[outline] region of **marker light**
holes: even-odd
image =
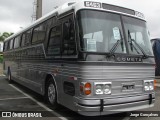
[[[85,95],[87,95],[91,94],[91,84],[90,83],[86,83],[84,87],[84,91]]]
[[[87,83],[83,82],[80,84],[80,93],[83,95],[90,95],[91,93],[91,83]]]
[[[157,82],[158,81],[154,80],[154,91],[156,88]]]

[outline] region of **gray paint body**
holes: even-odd
[[[17,82],[29,88],[42,95],[44,95],[45,91],[45,82],[48,74],[54,78],[58,94],[58,103],[62,104],[72,110],[84,115],[97,115],[110,114],[122,111],[142,109],[143,108],[152,107],[155,101],[155,95],[154,91],[149,92],[145,92],[143,85],[143,80],[154,80],[154,69],[153,62],[154,64],[153,58],[146,59],[139,63],[119,62],[115,62],[112,58],[108,59],[104,57],[103,61],[55,61],[51,59],[47,59],[47,56],[44,55],[44,52],[39,52],[39,59],[41,55],[42,59],[28,60],[23,60],[17,57],[15,61],[9,60],[5,61],[5,67],[4,71],[6,75],[9,66],[10,67],[12,78]],[[112,82],[112,91],[111,95],[94,95],[94,82]],[[92,85],[92,91],[91,95],[85,96],[87,95],[81,95],[79,88],[80,82],[90,82]],[[75,87],[75,95],[73,96],[69,95],[64,92],[64,88],[63,83],[66,81],[73,83]],[[130,84],[135,83],[135,89],[132,91],[122,91],[122,84]],[[27,53],[31,58],[35,55],[30,51],[34,48],[33,46],[19,51],[27,50],[29,52]],[[36,45],[34,51],[43,51],[43,44],[39,45]],[[103,112],[100,112],[100,100],[103,100],[104,105]],[[16,53],[16,49],[15,52],[4,52],[4,58],[6,54],[12,55]],[[149,98],[150,100],[149,94],[152,94],[152,103],[153,104],[149,105]],[[77,78],[76,80],[70,80],[71,75]],[[59,73],[54,73],[55,69],[57,69]]]

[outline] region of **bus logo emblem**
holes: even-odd
[[[115,61],[118,62],[143,62],[141,57],[137,57],[125,56],[115,56]]]
[[[134,84],[130,84],[126,85],[128,84],[123,84],[122,89],[122,91],[130,91],[135,89],[135,85]]]

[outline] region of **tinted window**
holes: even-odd
[[[130,9],[125,8],[113,5],[106,4],[102,4],[102,6],[104,9],[116,11],[129,14],[134,15],[135,15],[135,11]]]
[[[75,38],[74,23],[72,18],[69,18],[68,20],[63,23],[63,35],[62,50],[62,54],[65,55],[72,55],[76,54],[76,47]]]
[[[50,30],[53,26],[52,27],[53,19],[52,17],[51,19],[47,20],[46,23],[46,28],[47,36]]]
[[[51,19],[47,20],[47,24],[46,22],[48,28],[51,27],[53,19],[52,17]]]
[[[61,33],[61,25],[59,25],[51,29],[49,38],[48,49],[48,54],[55,55],[60,55],[60,47]]]
[[[20,36],[17,36],[14,40],[14,48],[16,48],[20,47]]]
[[[38,38],[38,33],[39,27],[35,28],[33,32],[32,43],[37,42]]]
[[[4,50],[5,52],[8,48],[8,41],[4,43]]]
[[[10,40],[10,42],[9,49],[13,49],[13,40],[14,39]]]
[[[40,42],[44,41],[45,37],[46,29],[46,23],[44,23],[40,25],[35,28],[33,32],[32,43]]]
[[[31,30],[26,31],[28,32],[23,33],[22,38],[21,46],[25,46],[30,44],[31,32]]]

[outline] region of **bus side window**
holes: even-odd
[[[57,26],[52,28],[50,31],[49,40],[48,47],[48,51],[47,51],[49,55],[55,55],[59,56],[60,54],[60,48],[61,34],[61,25],[57,25]]]
[[[3,53],[6,49],[6,42],[4,42],[3,49]]]
[[[48,35],[51,27],[52,26],[53,18],[49,18],[51,19],[47,20],[46,25],[46,31],[47,35]],[[47,36],[47,37],[48,37],[49,36]]]
[[[38,37],[38,41],[44,41],[45,40],[46,30],[46,23],[47,22],[43,23],[39,26]]]
[[[39,26],[35,28],[34,27],[32,39],[32,43],[36,43],[38,40],[38,34]]]
[[[44,41],[45,40],[46,30],[46,22],[41,24],[40,25],[35,28],[34,28],[33,32],[32,43],[34,44],[35,43],[39,43]]]
[[[13,49],[13,39],[11,39],[9,43],[9,49]]]
[[[75,55],[76,53],[76,48],[75,37],[74,22],[72,18],[69,18],[67,21],[63,22],[63,33],[62,48],[62,55]]]
[[[20,47],[20,42],[21,36],[20,35],[18,36],[14,39],[14,48],[16,48]]]
[[[8,49],[8,41],[4,43],[4,51],[7,51]]]
[[[23,33],[22,38],[21,46],[24,47],[22,46],[26,46],[30,44],[31,34],[31,30],[26,31],[28,32]]]

